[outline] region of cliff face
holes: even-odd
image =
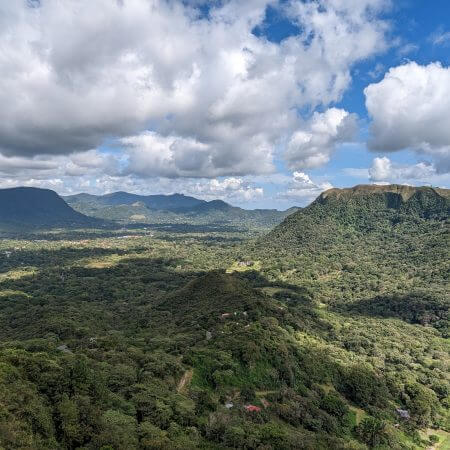
[[[339,189],[335,188],[323,192],[313,203],[311,207],[322,205],[329,208],[331,214],[333,207],[338,209],[341,214],[345,214],[349,210],[363,212],[368,216],[372,216],[381,213],[384,209],[392,210],[396,210],[399,214],[403,214],[428,218],[438,218],[443,219],[449,216],[450,208],[450,190],[427,187],[417,187],[398,185],[359,185],[352,188]]]
[[[333,188],[324,192],[318,197],[318,201],[322,201],[329,197],[344,198],[349,198],[357,196],[362,196],[376,194],[382,195],[391,194],[395,194],[401,197],[404,202],[410,199],[414,195],[419,193],[423,194],[436,195],[446,198],[450,198],[450,190],[448,189],[434,188],[425,186],[421,187],[417,187],[393,184],[391,185],[359,185],[349,188]]]

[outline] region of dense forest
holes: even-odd
[[[449,268],[449,191],[401,186],[371,187],[326,191],[311,205],[292,214],[268,234],[258,226],[235,227],[222,223],[200,226],[189,223],[104,229],[39,229],[2,236],[0,244],[0,449],[261,449],[448,449],[450,425],[448,282]]]

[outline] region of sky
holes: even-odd
[[[63,195],[85,192],[96,194],[124,191],[142,194],[183,193],[208,200],[220,199],[245,208],[285,208],[306,205],[325,189],[373,183],[391,183],[450,187],[450,4],[447,0],[92,0],[0,0],[0,188],[32,186],[52,189]]]

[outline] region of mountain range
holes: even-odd
[[[164,195],[139,195],[122,192],[117,192],[100,196],[85,194],[80,194],[63,197],[68,204],[76,210],[86,215],[107,220],[115,220],[124,223],[134,223],[138,222],[159,224],[176,223],[203,224],[229,224],[237,226],[271,228],[279,223],[290,214],[299,209],[295,207],[284,211],[272,209],[265,209],[247,210],[233,206],[221,200],[206,201],[180,194]]]
[[[162,210],[176,212],[189,210],[200,205],[205,205],[209,202],[181,194],[165,195],[140,195],[123,192],[116,192],[103,195],[93,195],[85,193],[67,196],[63,197],[66,202],[73,205],[91,205],[96,207],[105,206],[131,205],[139,203],[152,210]]]
[[[25,230],[29,228],[51,228],[58,227],[77,228],[114,227],[116,222],[122,225],[131,224],[156,224],[177,226],[181,224],[194,225],[231,225],[245,229],[250,228],[261,228],[268,229],[276,225],[299,208],[291,208],[285,211],[270,209],[247,210],[233,206],[221,200],[206,201],[180,194],[166,195],[150,195],[146,196],[120,192],[98,196],[85,193],[62,197],[52,190],[28,187],[20,187],[0,190],[0,225],[3,230]]]

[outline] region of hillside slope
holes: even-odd
[[[348,189],[332,189],[321,194],[312,204],[290,216],[249,250],[257,260],[263,254],[267,262],[265,273],[269,276],[275,277],[282,272],[287,280],[305,283],[315,290],[320,301],[336,304],[380,295],[407,294],[423,290],[442,298],[448,298],[448,285],[450,237],[448,223],[450,207],[449,190],[392,185],[388,186],[359,186]]]

